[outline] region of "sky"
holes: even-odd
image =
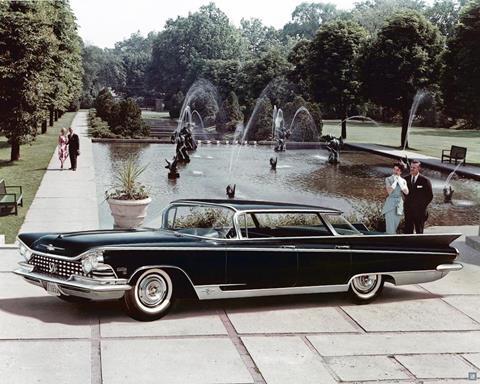
[[[211,0],[79,0],[70,0],[70,4],[76,17],[80,35],[85,42],[103,48],[112,48],[116,42],[127,38],[133,33],[139,31],[145,36],[148,32],[162,30],[166,20],[180,16],[187,16],[189,12],[195,12],[200,6],[208,4]],[[297,5],[306,0],[283,0],[275,1],[253,0],[215,0],[215,4],[227,15],[234,24],[238,26],[242,18],[260,18],[265,25],[273,26],[278,29],[291,20],[291,14]],[[356,0],[341,0],[335,1],[329,0],[329,2],[336,4],[338,9],[350,9]]]

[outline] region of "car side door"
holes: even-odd
[[[254,238],[248,236],[248,229],[242,228],[243,233],[240,239],[230,241],[227,248],[226,267],[227,284],[233,289],[256,289],[267,288],[290,287],[296,284],[298,265],[297,254],[294,241],[275,237],[265,231],[260,235],[257,233]],[[242,222],[242,218],[238,221]]]

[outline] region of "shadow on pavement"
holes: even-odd
[[[67,303],[55,297],[31,297],[0,299],[0,311],[18,316],[35,318],[45,323],[54,323],[72,325],[91,325],[100,320],[103,324],[111,322],[129,322],[133,321],[123,311],[121,301],[110,301],[75,303]],[[325,308],[355,305],[347,293],[334,293],[330,294],[319,294],[236,299],[228,300],[221,300],[201,301],[194,299],[179,299],[165,319],[180,319],[219,314],[225,311],[246,312],[256,311],[261,312],[265,311],[300,310],[307,308]],[[434,299],[442,297],[419,289],[414,290],[406,288],[390,286],[386,285],[382,294],[377,300],[365,306],[366,308],[371,305],[415,300]]]

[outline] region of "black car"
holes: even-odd
[[[385,282],[397,285],[423,283],[440,279],[449,272],[462,269],[462,265],[454,262],[459,252],[449,244],[460,234],[389,235],[370,232],[361,225],[351,225],[338,210],[309,205],[239,200],[176,200],[163,210],[161,227],[156,229],[104,230],[67,233],[23,233],[18,236],[20,254],[26,259],[14,273],[69,302],[93,299],[122,299],[128,314],[137,320],[153,320],[165,315],[175,298],[191,295],[201,300],[212,299],[349,291],[357,302],[369,302],[380,293]]]

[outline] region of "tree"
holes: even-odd
[[[356,22],[366,29],[371,35],[375,35],[384,25],[389,18],[394,14],[403,10],[413,10],[422,13],[425,9],[425,2],[422,0],[367,0],[356,3],[354,8],[351,13],[352,21]]]
[[[303,39],[298,42],[292,49],[288,55],[288,61],[291,63],[292,67],[291,71],[289,72],[287,76],[290,81],[298,85],[298,93],[306,97],[310,98],[310,90],[307,79],[307,73],[308,59],[310,50],[311,42],[308,40]]]
[[[480,64],[480,0],[474,0],[463,11],[452,38],[448,41],[448,48],[445,55],[445,69],[442,79],[442,86],[447,112],[454,117],[461,118],[465,118],[471,125],[480,127],[480,76],[479,72]]]
[[[262,97],[257,100],[257,105],[255,114],[252,117],[247,127],[246,138],[248,140],[266,140],[271,139],[272,133],[272,126],[273,120],[272,116],[273,112],[273,106],[268,97]]]
[[[20,160],[20,144],[29,140],[37,134],[37,124],[44,115],[42,108],[44,93],[48,91],[51,84],[50,71],[50,63],[52,59],[52,46],[55,42],[52,38],[52,29],[48,22],[48,14],[42,9],[41,4],[33,2],[1,2],[0,7],[0,130],[7,138],[11,146],[11,161]]]
[[[107,122],[111,121],[112,110],[115,102],[111,93],[108,88],[103,88],[99,93],[95,101],[96,116],[100,117],[102,119]]]
[[[237,60],[244,56],[244,44],[239,32],[230,22],[226,15],[212,3],[208,5],[200,7],[200,10],[186,17],[179,17],[174,20],[170,19],[166,23],[165,28],[156,38],[153,43],[152,58],[148,71],[149,83],[159,92],[164,92],[171,95],[181,90],[185,92],[197,77],[205,60]]]
[[[136,137],[140,136],[144,136],[149,134],[149,129],[143,121],[141,117],[141,111],[138,105],[130,98],[125,99],[127,100],[122,100],[119,104],[119,120],[121,127],[121,132],[122,136]]]
[[[464,6],[467,1],[463,0],[458,1],[456,0],[436,0],[431,7],[427,8],[425,12],[426,17],[435,25],[436,25],[444,36],[449,37],[453,36],[456,24],[458,23],[461,8]]]
[[[426,18],[417,12],[411,11],[402,11],[391,18],[378,33],[377,37],[368,48],[362,61],[362,71],[366,95],[374,102],[380,105],[392,108],[400,112],[402,119],[401,146],[407,145],[406,140],[410,108],[414,97],[418,90],[427,89],[434,90],[438,87],[439,75],[441,71],[441,56],[444,46],[444,39],[437,28],[430,23]]]
[[[240,24],[240,32],[242,36],[246,41],[248,53],[252,56],[256,56],[267,51],[274,46],[281,46],[280,34],[272,27],[265,26],[260,19],[256,18],[246,19],[242,18]]]
[[[271,87],[273,86],[272,82],[276,79],[285,76],[289,71],[291,67],[286,58],[278,49],[272,49],[263,54],[257,59],[247,61],[242,68],[242,76],[241,76],[239,89],[240,99],[247,104],[247,112],[249,112],[254,105],[257,98],[261,97],[267,86]],[[274,94],[274,92],[270,92],[270,94]]]
[[[224,131],[234,132],[236,128],[237,124],[243,122],[244,116],[240,108],[239,101],[237,96],[232,90],[228,96],[223,102],[219,111],[216,117],[216,128],[217,132],[226,132]]]
[[[367,32],[355,22],[333,21],[322,26],[309,46],[307,55],[306,74],[311,92],[315,101],[331,106],[336,116],[344,119],[348,117],[351,106],[359,101],[360,85],[358,62],[360,52],[367,39]],[[346,125],[342,124],[342,137],[346,139]]]
[[[117,57],[123,67],[123,71],[124,80],[120,83],[114,89],[125,94],[127,97],[136,96],[144,96],[147,92],[147,87],[145,81],[145,73],[150,62],[153,44],[156,34],[151,31],[146,38],[141,36],[140,31],[131,35],[129,38],[115,44],[115,47],[112,53]]]
[[[284,26],[282,31],[284,36],[298,36],[305,39],[312,39],[321,25],[338,17],[342,14],[336,7],[336,5],[332,3],[311,3],[303,2],[296,7],[292,14],[292,21],[288,23]]]
[[[48,0],[50,1],[40,2],[41,6],[45,8],[49,15],[50,21],[54,36],[56,40],[56,45],[52,44],[53,57],[51,63],[51,83],[50,92],[46,93],[46,97],[50,113],[50,125],[53,125],[53,121],[57,116],[57,112],[67,110],[72,101],[80,99],[82,87],[82,76],[83,72],[81,56],[81,40],[77,32],[77,28],[74,15],[67,0]]]
[[[241,62],[238,60],[205,60],[202,64],[201,68],[199,72],[199,76],[212,82],[217,88],[220,97],[223,98],[227,97],[230,92],[236,90],[239,85],[239,79],[242,73]]]

